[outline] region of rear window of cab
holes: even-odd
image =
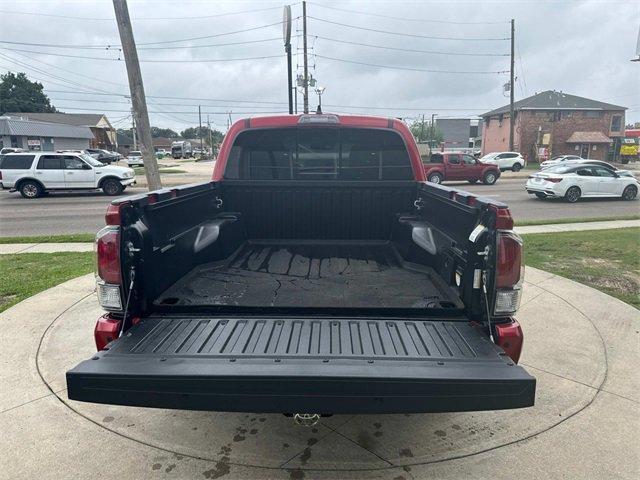
[[[6,154],[0,158],[0,169],[11,170],[23,170],[30,169],[32,164],[35,157],[34,155],[16,155]]]
[[[333,128],[289,127],[285,128],[248,130],[240,133],[234,142],[229,155],[224,175],[225,179],[252,180],[303,180],[322,181],[329,180],[360,181],[383,180],[413,180],[414,176],[408,150],[401,136],[396,131],[361,128]]]

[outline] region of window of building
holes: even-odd
[[[613,115],[611,119],[611,126],[610,131],[613,132],[620,132],[622,129],[622,116],[620,115]]]
[[[572,118],[573,116],[573,112],[571,111],[563,111],[561,115],[561,117],[566,119],[567,118]]]
[[[601,111],[590,110],[585,112],[585,117],[588,118],[601,118],[602,114],[602,111]]]
[[[20,148],[22,147],[22,143],[18,137],[19,136],[12,136],[10,137],[11,147],[14,148]]]

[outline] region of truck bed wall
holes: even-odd
[[[143,263],[138,272],[143,278],[144,292],[137,292],[138,305],[144,314],[159,295],[198,265],[225,259],[249,240],[298,240],[302,242],[390,240],[405,260],[433,267],[447,283],[451,282],[454,268],[465,261],[464,241],[477,222],[478,212],[471,208],[460,209],[446,196],[419,193],[425,186],[415,182],[266,182],[226,181],[192,188],[174,198],[141,207],[139,221],[126,230],[125,237],[134,237],[134,244],[143,243]],[[438,251],[432,254],[417,246],[412,239],[410,225],[399,220],[406,218],[429,222]],[[420,195],[425,203],[419,211],[413,203]],[[212,237],[212,225],[220,225]]]

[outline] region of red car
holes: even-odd
[[[430,162],[424,164],[426,178],[430,182],[439,184],[445,181],[460,181],[465,180],[472,184],[481,181],[487,185],[493,185],[501,175],[500,169],[495,165],[486,164],[479,161],[471,155],[458,153],[444,153],[435,153],[431,155]]]

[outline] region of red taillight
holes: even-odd
[[[97,262],[98,275],[105,283],[109,284],[120,285],[122,282],[121,278],[120,259],[120,235],[118,227],[106,227],[98,233],[96,238]]]
[[[512,230],[514,225],[509,209],[505,207],[499,207],[494,205],[490,205],[490,209],[494,211],[496,216],[496,221],[495,228],[499,230]]]
[[[94,337],[97,350],[100,351],[104,349],[108,343],[118,338],[120,330],[121,321],[113,318],[108,314],[99,318],[94,329]]]
[[[545,179],[545,180],[552,183],[558,183],[562,181],[563,180],[562,178],[554,177],[549,177]]]
[[[518,363],[521,353],[523,345],[523,333],[520,324],[515,320],[509,323],[499,324],[495,324],[495,343],[502,348],[509,357],[516,363]]]
[[[518,284],[521,278],[522,260],[522,240],[517,234],[510,232],[500,232],[498,236],[497,257],[497,265],[496,288],[510,288]]]
[[[117,226],[121,225],[121,217],[120,208],[122,204],[114,205],[115,204],[110,204],[107,209],[106,215],[105,216],[105,220],[107,225]]]

